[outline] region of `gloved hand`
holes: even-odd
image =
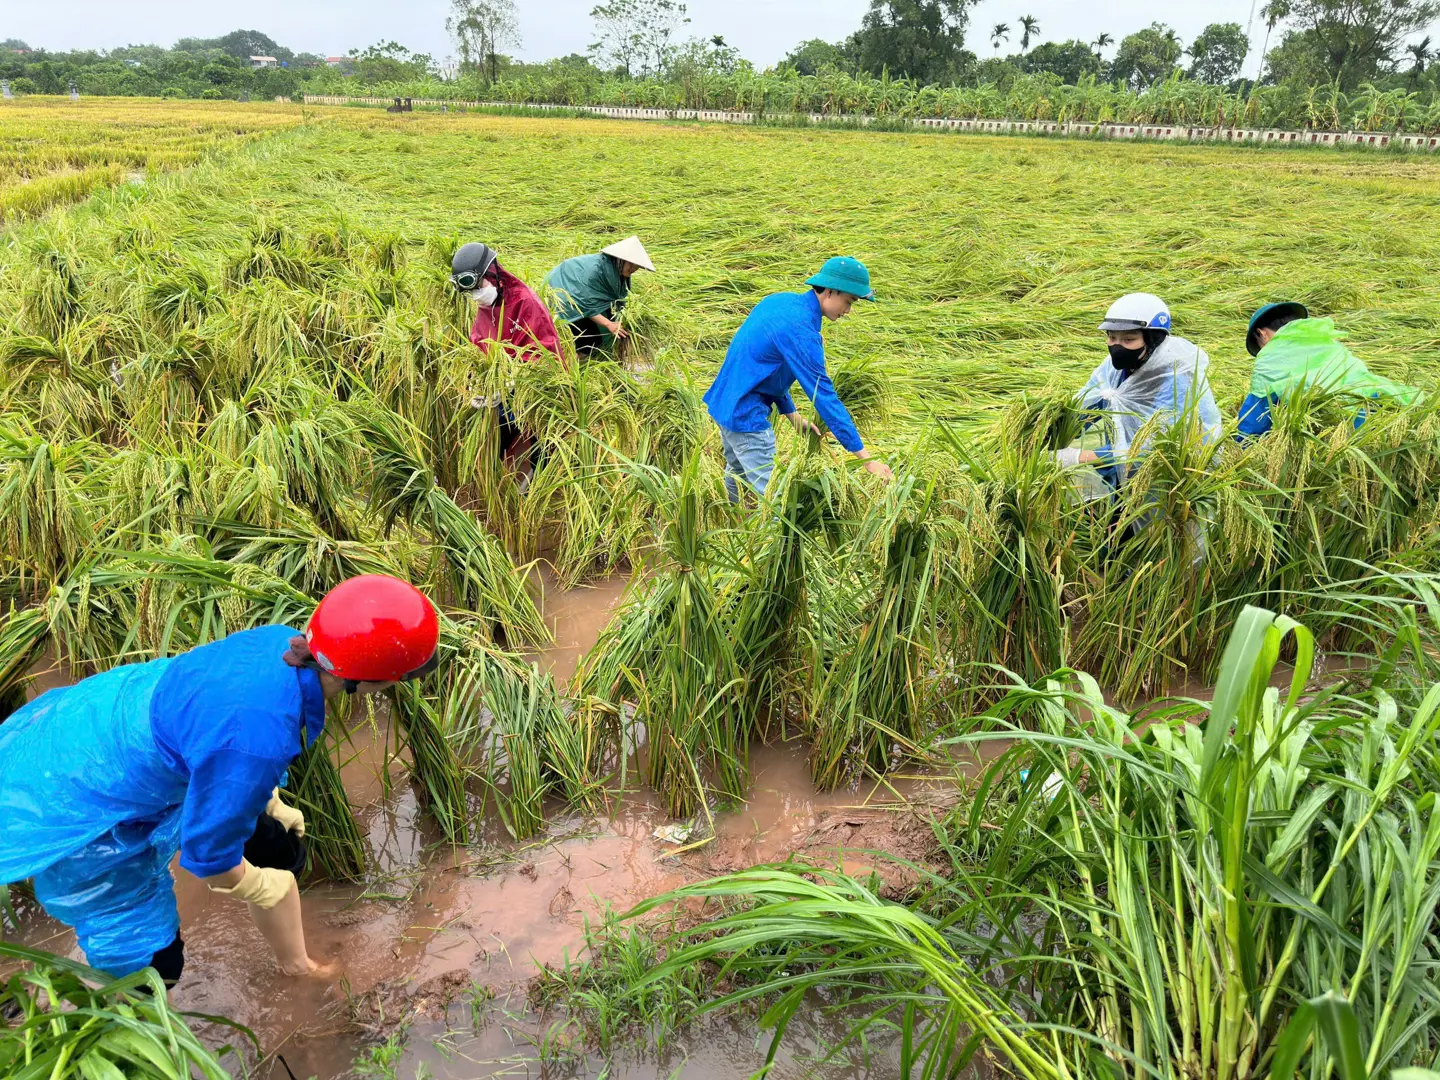
[[[297,808],[291,807],[280,800],[278,787],[273,790],[271,798],[265,808],[265,813],[278,821],[288,830],[301,837],[305,836],[305,821],[303,813]]]
[[[1082,452],[1080,448],[1072,447],[1068,447],[1057,451],[1055,456],[1058,464],[1062,467],[1067,468],[1074,468],[1080,464],[1080,456]]]
[[[232,887],[208,886],[212,892],[246,901],[263,910],[274,908],[297,886],[294,874],[287,870],[253,866],[248,861],[242,859],[243,875],[239,883]]]

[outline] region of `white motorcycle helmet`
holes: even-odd
[[[1171,331],[1171,316],[1167,304],[1156,295],[1145,293],[1132,293],[1121,297],[1112,304],[1098,328],[1103,331],[1160,331],[1162,336]]]

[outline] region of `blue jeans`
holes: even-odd
[[[735,432],[720,426],[722,448],[726,464],[725,484],[731,503],[738,503],[740,499],[737,477],[743,480],[756,493],[763,496],[773,469],[776,445],[774,431],[768,427],[759,432]]]

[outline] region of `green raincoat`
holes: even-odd
[[[1376,375],[1342,343],[1343,338],[1331,318],[1308,318],[1292,322],[1282,327],[1257,355],[1252,373],[1250,392],[1256,398],[1284,401],[1307,385],[1320,385],[1331,391],[1349,393],[1359,397],[1387,397],[1409,404],[1419,397],[1418,389]]]
[[[545,281],[551,291],[551,303],[557,317],[567,323],[600,315],[610,316],[612,309],[618,314],[629,291],[629,281],[620,274],[614,259],[603,253],[568,258],[553,269]]]

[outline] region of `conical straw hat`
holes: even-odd
[[[631,263],[643,269],[654,272],[655,268],[638,236],[633,236],[614,244],[604,249],[603,253]]]

